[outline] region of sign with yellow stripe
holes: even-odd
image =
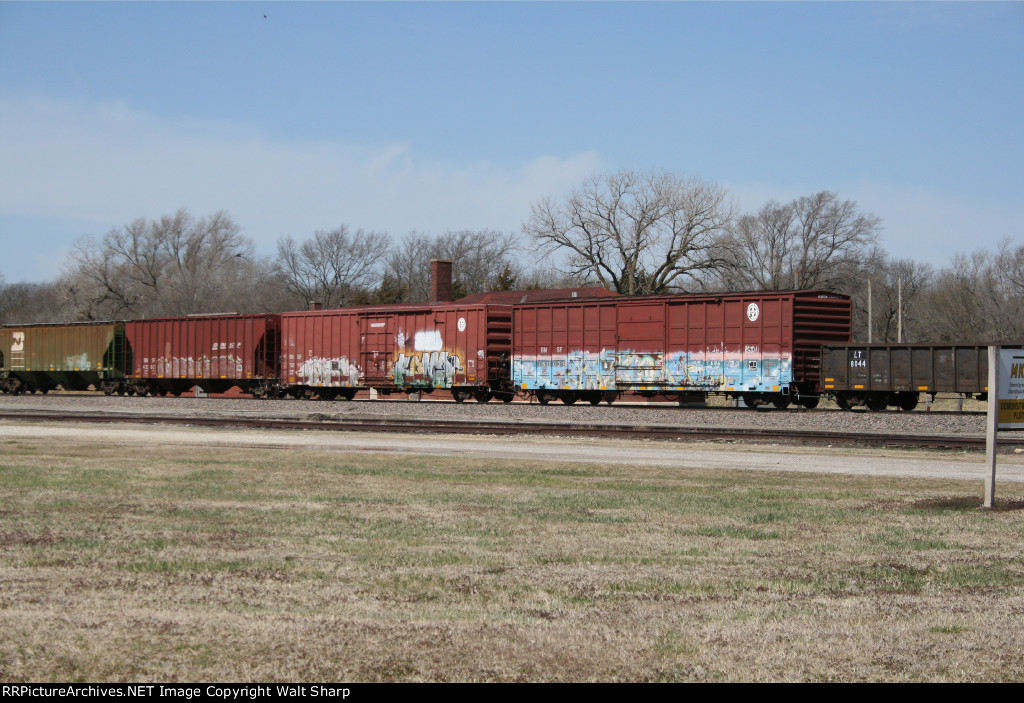
[[[997,420],[999,429],[1024,429],[1024,349],[999,349],[999,383],[997,399]]]

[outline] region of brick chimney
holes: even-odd
[[[432,259],[430,262],[430,294],[431,304],[444,303],[452,302],[452,262],[448,260],[440,260]]]
[[[308,301],[308,311],[320,311],[323,307],[323,303],[316,301]]]

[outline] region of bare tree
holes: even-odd
[[[403,302],[422,302],[430,299],[429,263],[431,259],[443,259],[452,261],[453,297],[457,298],[480,292],[504,289],[523,274],[517,257],[518,239],[514,234],[490,230],[450,230],[436,237],[412,231],[390,252],[388,259],[388,270],[392,277],[404,284]]]
[[[69,295],[80,319],[112,319],[129,316],[179,315],[235,309],[239,297],[235,287],[240,280],[251,280],[252,242],[240,234],[240,229],[226,213],[220,212],[197,220],[183,209],[173,215],[150,221],[140,218],[123,227],[111,229],[100,241],[90,237],[77,241],[65,271]]]
[[[380,265],[390,248],[390,240],[386,234],[358,230],[352,234],[344,224],[333,230],[316,232],[312,238],[300,244],[290,237],[286,237],[278,242],[278,263],[286,287],[304,306],[310,302],[318,302],[327,307],[341,307],[349,304],[362,292],[378,281]]]
[[[599,284],[624,294],[639,295],[683,290],[719,264],[717,244],[733,214],[723,189],[694,177],[687,178],[666,172],[641,173],[625,170],[613,174],[592,176],[560,203],[548,197],[532,205],[530,216],[522,230],[537,243],[542,254],[565,252],[568,256],[565,272],[576,277],[596,279]]]
[[[935,341],[947,341],[960,343],[1018,341],[1024,338],[1024,246],[1014,247],[1009,240],[1000,243],[996,252],[978,250],[969,255],[961,254],[954,257],[950,265],[939,272],[931,289],[925,297],[925,312],[928,326],[928,336]]]
[[[167,301],[167,309],[178,315],[215,311],[236,311],[238,307],[236,289],[241,278],[240,273],[250,266],[241,260],[253,257],[254,249],[252,243],[240,235],[240,229],[225,212],[219,212],[196,221],[184,213],[180,212],[173,217],[163,217],[154,229],[155,235],[163,244],[167,265],[165,270]]]
[[[729,290],[757,289],[761,290],[816,289],[852,292],[863,268],[883,253],[876,247],[881,220],[876,216],[860,212],[855,202],[841,199],[834,192],[822,191],[814,195],[798,198],[787,204],[770,201],[755,214],[748,214],[738,219],[722,242],[721,257],[725,265],[716,271],[719,287]]]
[[[68,318],[69,311],[66,307],[64,298],[61,294],[61,282],[21,282],[5,284],[0,276],[0,324],[21,324],[63,321]]]

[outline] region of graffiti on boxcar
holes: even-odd
[[[87,371],[92,370],[92,365],[87,352],[84,352],[76,355],[65,357],[65,369],[70,370]]]
[[[651,385],[665,382],[663,354],[659,353],[638,353],[627,351],[618,353],[616,373],[616,381],[632,385]]]
[[[530,388],[569,388],[581,390],[598,390],[608,388],[614,388],[616,375],[616,355],[614,350],[604,350],[599,353],[576,351],[567,353],[564,359],[557,358],[549,359],[530,357],[514,357],[512,361],[512,378],[515,383]]]
[[[197,360],[192,357],[169,357],[146,358],[143,363],[143,376],[149,376],[154,375],[159,378],[239,378],[243,377],[243,360],[239,357],[225,354],[213,357],[203,356]]]
[[[407,388],[415,387],[424,388],[450,388],[458,382],[463,383],[466,363],[461,351],[446,349],[441,331],[436,329],[430,330],[421,330],[410,333],[399,329],[395,336],[396,349],[388,366],[388,374],[396,386]],[[471,358],[468,365],[472,368],[475,364]]]
[[[418,387],[449,388],[453,386],[457,377],[466,367],[459,353],[441,349],[433,351],[412,352],[404,351],[396,352],[391,368],[391,374],[395,385],[402,387]]]
[[[692,353],[680,352],[669,353],[602,350],[599,354],[580,351],[569,352],[563,357],[539,358],[535,356],[519,356],[512,360],[512,381],[521,387],[584,390],[613,389],[621,387],[680,389],[684,388],[711,391],[782,385],[792,382],[791,361],[788,355],[749,356],[716,354],[702,351]]]
[[[299,377],[305,385],[323,387],[359,387],[362,376],[360,368],[345,356],[334,358],[311,357],[304,360],[299,371]]]
[[[436,330],[428,330],[416,332],[413,339],[413,347],[415,351],[426,352],[435,352],[442,351],[443,347],[443,341],[440,331]]]

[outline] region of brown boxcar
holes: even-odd
[[[282,313],[282,390],[295,397],[317,395],[324,398],[351,398],[359,388],[373,388],[382,393],[451,390],[453,397],[460,402],[472,396],[483,402],[495,396],[507,401],[513,397],[508,374],[510,346],[511,308],[506,305],[462,305],[456,303],[433,305],[403,305],[364,307]]]
[[[570,404],[580,398],[595,403],[613,399],[622,392],[677,397],[680,403],[704,399],[709,392],[741,397],[751,406],[769,402],[784,408],[794,397],[810,408],[817,404],[821,344],[849,342],[851,330],[851,304],[848,297],[817,291],[790,291],[573,301],[515,305],[513,323],[512,382],[521,390],[534,393],[543,404],[557,397]]]
[[[123,377],[126,354],[123,322],[88,322],[84,323],[12,325],[0,328],[0,389],[8,393],[37,392],[45,393],[58,387],[69,390],[103,389],[109,393],[117,389]]]
[[[950,393],[986,398],[988,379],[987,347],[941,344],[914,344],[910,345],[861,345],[825,346],[822,350],[822,389],[833,394],[840,408],[865,405],[872,410],[884,410],[888,405],[912,411],[918,404],[920,394]]]
[[[207,392],[223,392],[235,386],[248,393],[263,395],[268,385],[275,383],[278,375],[280,314],[261,314],[257,315],[216,315],[138,320],[125,323],[125,334],[133,352],[133,364],[126,373],[129,392],[141,394],[153,393],[178,395],[196,385]]]

